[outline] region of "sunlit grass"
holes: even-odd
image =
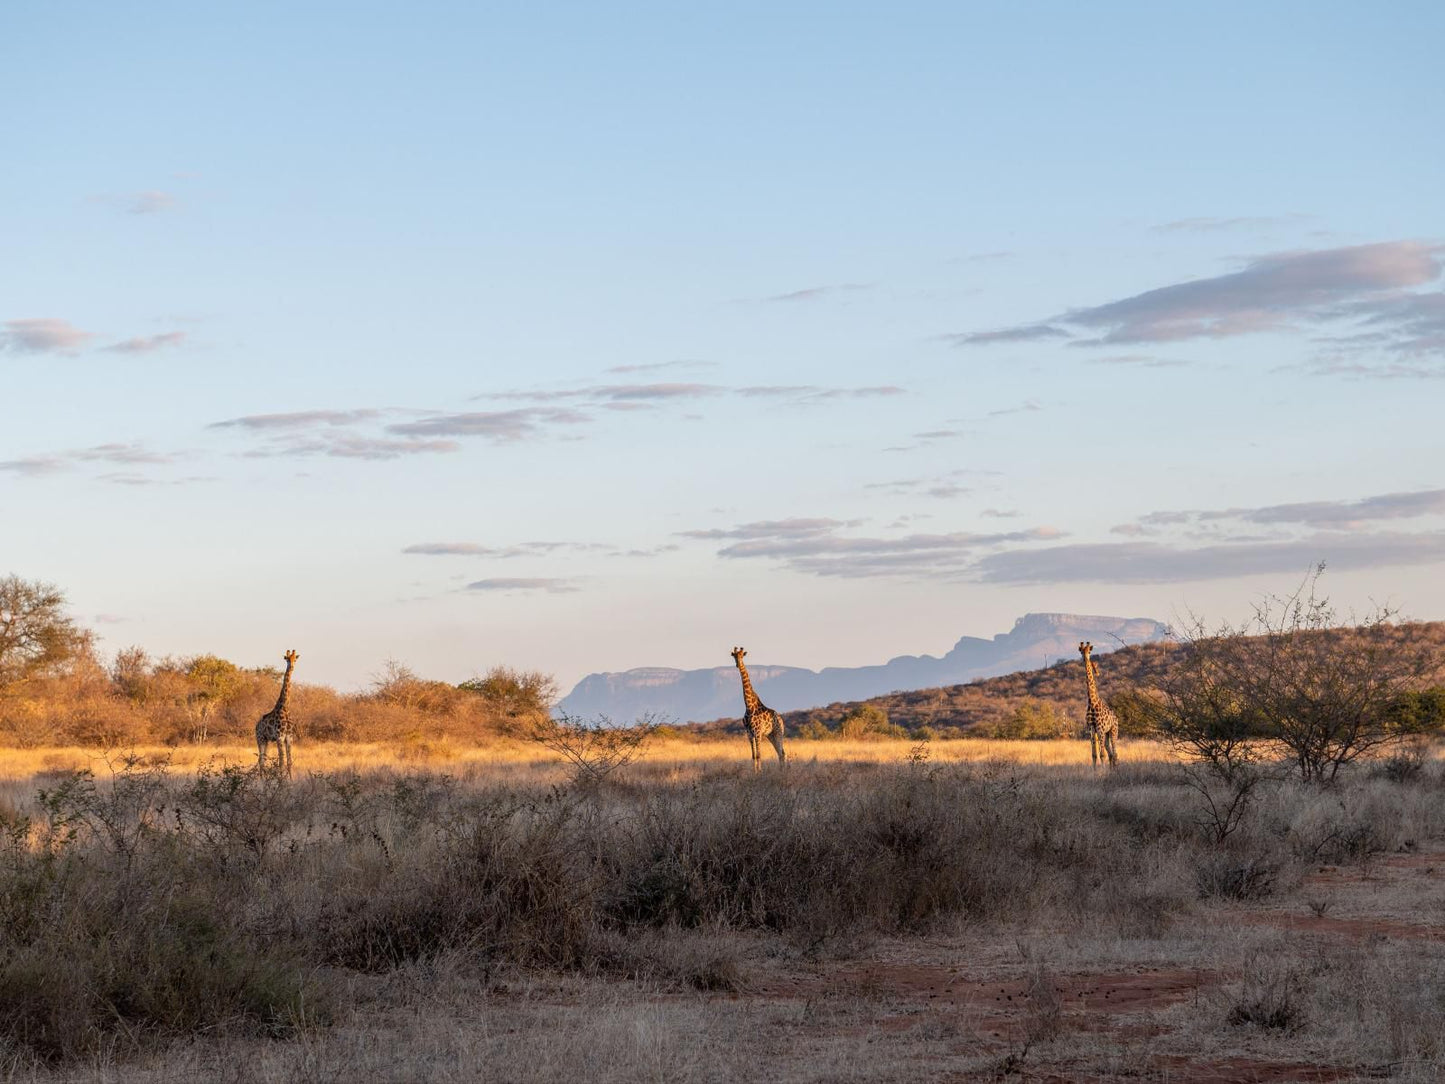
[[[434,770],[476,778],[492,774],[511,775],[520,770],[539,778],[560,770],[560,759],[531,742],[503,741],[468,747],[442,739],[431,741],[297,743],[294,747],[295,771]],[[966,739],[920,742],[906,739],[854,740],[790,740],[786,743],[789,759],[799,762],[897,763],[921,756],[932,762],[969,762],[1002,760],[1032,765],[1087,765],[1091,761],[1087,741],[1041,741]],[[0,780],[19,781],[47,773],[90,767],[100,775],[106,774],[107,762],[132,753],[153,761],[168,758],[172,769],[191,773],[204,764],[250,764],[256,760],[254,748],[238,745],[140,746],[112,751],[76,746],[0,750]],[[745,738],[733,740],[657,740],[648,747],[639,761],[654,770],[670,765],[720,768],[747,765],[750,756]],[[1124,762],[1157,762],[1174,758],[1167,747],[1153,740],[1123,743],[1119,755]],[[776,766],[770,756],[764,767]]]
[[[294,747],[295,772],[439,771],[470,780],[561,782],[567,775],[559,757],[529,741],[499,740],[474,747],[440,739],[426,741],[297,743]],[[1083,740],[1027,741],[964,738],[921,743],[910,739],[846,740],[790,739],[785,747],[793,763],[892,764],[922,757],[930,763],[1002,761],[1034,766],[1079,768],[1090,766],[1090,744]],[[140,746],[112,751],[76,746],[0,750],[0,781],[13,783],[87,767],[104,778],[108,762],[133,753],[154,762],[168,757],[172,770],[188,774],[203,765],[253,764],[255,748],[238,745]],[[745,738],[697,740],[656,739],[625,773],[651,778],[669,774],[669,768],[692,773],[746,768],[750,762]],[[1121,764],[1173,762],[1179,758],[1164,742],[1131,739],[1120,743],[1119,754]],[[1445,758],[1445,747],[1436,742],[1426,753],[1433,759]],[[777,769],[770,750],[763,769]]]

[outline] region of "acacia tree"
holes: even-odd
[[[0,578],[0,690],[30,678],[54,672],[81,655],[90,641],[89,633],[79,628],[65,612],[65,598],[63,592],[53,585],[37,581],[28,581],[12,574]]]
[[[1258,716],[1244,700],[1235,677],[1240,652],[1236,634],[1231,628],[1209,633],[1196,618],[1187,629],[1175,634],[1180,642],[1155,690],[1139,693],[1133,704],[1147,719],[1148,727],[1190,759],[1206,767],[1228,784],[1249,773],[1259,756],[1258,739],[1267,736]]]
[[[504,733],[523,735],[533,726],[550,718],[550,711],[557,699],[558,691],[555,679],[545,673],[534,671],[524,671],[497,665],[484,674],[461,683],[455,688],[474,697],[494,715],[496,723]]]
[[[1379,606],[1362,618],[1343,625],[1331,604],[1316,591],[1320,567],[1291,597],[1271,597],[1257,607],[1252,622],[1255,646],[1245,665],[1237,667],[1246,700],[1254,706],[1267,730],[1288,748],[1305,780],[1332,781],[1342,766],[1405,735],[1395,722],[1394,707],[1403,695],[1417,688],[1438,665],[1437,650],[1417,624],[1397,623],[1395,611]]]
[[[187,696],[187,709],[194,722],[191,738],[193,742],[204,743],[208,738],[209,721],[216,710],[243,688],[242,674],[235,664],[213,655],[202,655],[191,658],[184,663],[186,676],[191,687]]]
[[[1398,720],[1398,703],[1440,666],[1439,651],[1420,625],[1398,622],[1396,611],[1380,606],[1363,616],[1344,619],[1318,591],[1321,564],[1290,595],[1266,595],[1246,621],[1207,632],[1198,620],[1185,633],[1153,711],[1160,732],[1230,782],[1250,773],[1259,752],[1259,739],[1274,739],[1287,750],[1303,780],[1331,782],[1343,766],[1406,735]]]

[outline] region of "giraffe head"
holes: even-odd
[[[1079,647],[1079,651],[1086,661],[1088,661],[1090,657],[1090,653],[1092,649],[1092,642],[1080,642]]]
[[[293,649],[286,651],[283,657],[287,664],[288,670],[292,667],[299,658],[299,653]]]
[[[744,665],[742,661],[747,652],[744,648],[739,646],[733,649],[731,653],[736,665],[740,668]]]

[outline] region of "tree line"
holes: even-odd
[[[93,633],[81,627],[67,612],[64,593],[56,586],[11,575],[0,577],[0,743],[13,746],[217,743],[250,742],[256,719],[274,703],[281,674],[274,666],[245,667],[211,654],[155,658],[139,647],[124,647],[108,659],[99,654]],[[549,675],[498,666],[457,685],[420,677],[402,663],[389,661],[366,690],[350,694],[298,681],[291,695],[299,737],[314,740],[400,740],[446,736],[467,742],[526,732],[549,713],[558,691]]]

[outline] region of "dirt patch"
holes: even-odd
[[[1182,1056],[1161,1056],[1152,1060],[1167,1084],[1270,1084],[1274,1082],[1326,1082],[1360,1076],[1357,1069],[1235,1058],[1212,1061],[1198,1061]]]
[[[1312,885],[1347,883],[1360,883],[1375,880],[1396,871],[1424,876],[1445,878],[1445,852],[1431,850],[1372,856],[1366,865],[1346,866],[1326,865],[1318,866],[1303,876],[1302,883]]]
[[[824,996],[862,996],[928,1005],[966,1007],[1005,1014],[1025,1008],[1030,981],[1025,978],[996,981],[971,980],[961,969],[914,964],[877,963],[839,969],[828,975],[763,982],[751,992],[758,996],[790,999],[803,999]],[[1142,1012],[1168,1006],[1190,998],[1202,988],[1215,984],[1219,979],[1212,971],[1155,969],[1128,972],[1061,974],[1051,978],[1063,1012],[1113,1013]]]
[[[1270,926],[1298,932],[1345,937],[1359,940],[1410,939],[1445,941],[1445,927],[1397,922],[1388,920],[1360,919],[1294,915],[1278,912],[1242,912],[1230,917],[1235,921],[1245,924]]]

